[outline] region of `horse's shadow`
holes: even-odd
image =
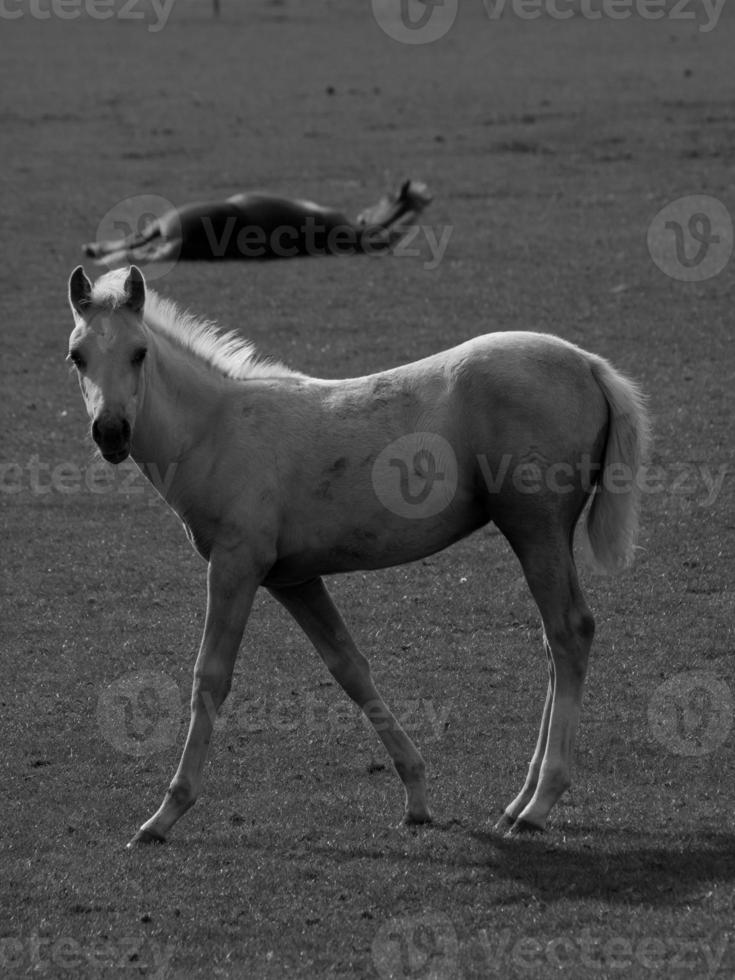
[[[370,857],[376,860],[393,860],[446,865],[456,872],[458,868],[474,868],[495,881],[502,880],[514,885],[513,893],[504,895],[503,904],[527,901],[529,891],[540,901],[555,902],[564,896],[580,900],[599,900],[612,904],[677,908],[719,885],[724,886],[719,900],[723,910],[735,908],[735,832],[698,831],[696,838],[657,829],[649,831],[622,827],[606,828],[581,826],[557,828],[546,834],[508,838],[491,829],[472,829],[462,821],[452,821],[404,831],[414,837],[427,836],[427,846],[434,835],[450,834],[458,845],[439,855],[430,845],[420,855],[415,847],[395,849],[392,845],[345,849],[340,858]],[[334,860],[340,845],[324,847],[312,841],[310,851]],[[461,847],[462,837],[469,846]]]
[[[493,876],[526,884],[538,899],[557,900],[564,893],[579,899],[599,899],[609,903],[642,904],[665,907],[680,906],[698,894],[698,889],[719,884],[727,886],[735,883],[735,833],[703,831],[693,838],[657,831],[576,827],[563,829],[563,840],[558,840],[558,831],[551,837],[507,838],[491,831],[470,831],[469,835],[486,848],[484,865],[492,870]],[[735,894],[730,891],[726,901],[735,907]]]

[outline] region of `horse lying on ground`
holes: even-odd
[[[543,622],[549,681],[538,740],[523,788],[506,809],[497,827],[514,834],[543,828],[552,807],[569,785],[573,747],[594,624],[578,583],[572,546],[574,528],[588,504],[586,527],[591,552],[602,567],[615,570],[631,561],[636,538],[639,496],[637,476],[648,441],[648,421],[641,392],[606,361],[554,336],[527,332],[490,333],[410,364],[365,377],[320,381],[258,357],[249,343],[179,310],[149,291],[138,268],[109,272],[92,285],[80,265],[69,279],[69,298],[75,320],[67,356],[76,367],[95,442],[106,460],[118,464],[130,455],[182,520],[189,538],[208,564],[206,621],[194,672],[190,725],[181,761],[162,805],[130,842],[160,841],[198,796],[215,714],[229,692],[235,661],[256,590],[263,585],[295,617],[341,686],[371,720],[406,788],[405,821],[418,824],[430,820],[423,759],[375,688],[367,660],[358,649],[324,585],[322,575],[396,565],[429,556],[492,521],[507,538],[518,557]]]
[[[141,230],[122,239],[89,243],[82,246],[83,252],[98,263],[109,267],[128,262],[146,263],[183,260],[263,259],[349,254],[385,250],[397,243],[431,200],[425,185],[407,180],[393,197],[387,197],[364,211],[352,222],[339,211],[310,202],[260,193],[237,194],[225,200],[191,204],[170,211],[150,222]]]

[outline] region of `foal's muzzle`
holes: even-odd
[[[116,464],[120,463],[128,457],[130,450],[131,427],[127,419],[111,418],[102,416],[92,422],[92,437],[99,448],[104,459],[111,463]]]

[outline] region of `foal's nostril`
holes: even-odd
[[[97,419],[92,421],[91,433],[92,437],[95,443],[99,444],[101,436],[99,423]]]

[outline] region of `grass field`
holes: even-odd
[[[449,33],[432,44],[399,44],[382,30],[365,2],[226,0],[218,23],[206,1],[179,0],[160,30],[150,2],[130,7],[148,19],[98,18],[63,19],[58,5],[5,4],[24,15],[0,18],[4,252],[2,280],[2,530],[0,976],[342,978],[732,977],[735,973],[735,781],[733,720],[735,572],[733,272],[726,225],[681,224],[723,268],[708,280],[681,281],[697,263],[657,267],[647,249],[649,227],[665,205],[705,194],[735,215],[735,106],[731,87],[735,17],[730,9],[706,32],[704,10],[689,4],[697,18],[631,19],[489,17],[482,4],[464,2]],[[607,357],[646,388],[655,424],[654,475],[644,495],[642,549],[633,570],[616,579],[581,573],[597,626],[573,783],[542,839],[504,840],[492,823],[520,786],[534,745],[546,681],[539,619],[515,559],[501,536],[485,531],[417,565],[335,579],[329,583],[389,702],[404,719],[427,761],[436,827],[415,832],[398,829],[403,795],[377,741],[356,716],[296,627],[266,594],[257,601],[208,764],[204,795],[162,847],[127,852],[125,842],[160,802],[183,743],[191,670],[204,618],[204,569],[171,514],[128,464],[113,472],[95,462],[82,400],[64,359],[71,322],[65,296],[67,277],[108,211],[141,194],[179,203],[256,188],[305,196],[355,212],[407,176],[424,179],[436,196],[424,224],[450,240],[438,263],[423,233],[409,255],[177,266],[153,283],[161,293],[242,333],[295,369],[328,377],[362,374],[411,360],[490,330],[549,330]]]

